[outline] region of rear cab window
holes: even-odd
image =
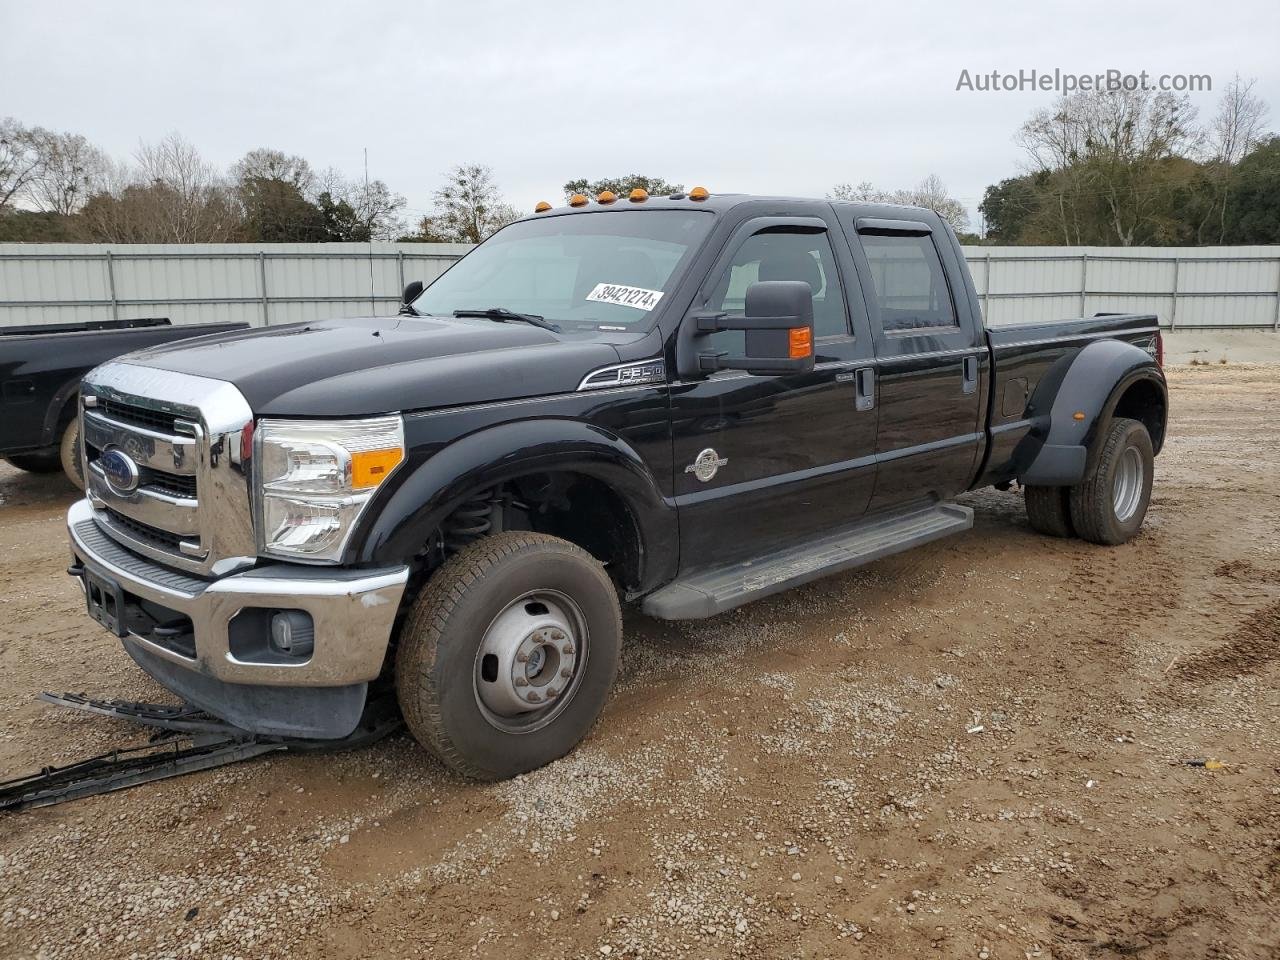
[[[887,334],[942,328],[957,328],[959,323],[949,285],[932,236],[900,233],[859,233],[859,239],[870,267],[872,294],[877,302],[883,331]]]

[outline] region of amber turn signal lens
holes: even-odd
[[[707,199],[710,195],[708,190],[704,187],[700,186],[696,186],[689,191],[688,196],[690,200],[699,201]]]
[[[1073,415],[1073,419],[1078,422],[1083,421],[1086,415],[1083,411],[1076,411]]]
[[[629,192],[629,200],[632,202],[642,202],[648,199],[649,195],[646,190],[639,188],[635,188]]]
[[[791,359],[802,359],[812,355],[812,331],[810,327],[789,328],[789,355]]]
[[[580,194],[573,194],[568,201],[570,207],[578,207],[586,205],[589,202],[587,196]]]
[[[375,450],[354,452],[351,459],[352,479],[352,489],[366,489],[378,486],[403,459],[403,451],[400,447]]]
[[[550,203],[545,201],[541,201],[536,204],[534,211],[536,213],[543,213],[553,208]]]
[[[617,199],[617,195],[611,191],[605,190],[598,194],[597,201],[602,204],[607,204],[615,202]]]

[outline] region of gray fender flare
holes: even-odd
[[[1029,405],[1034,426],[1014,456],[1019,466],[1017,476],[1024,485],[1069,486],[1082,482],[1091,467],[1097,446],[1094,441],[1108,429],[1116,406],[1124,392],[1138,380],[1153,380],[1163,395],[1168,396],[1164,376],[1155,360],[1142,348],[1121,340],[1098,340],[1073,355],[1064,356],[1039,382]]]

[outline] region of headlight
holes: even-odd
[[[255,469],[258,487],[258,537],[261,550],[266,554],[293,559],[338,562],[360,514],[378,487],[404,458],[403,422],[398,415],[361,420],[319,421],[264,419],[257,423]]]

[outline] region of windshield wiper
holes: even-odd
[[[453,316],[457,318],[485,318],[500,322],[506,322],[514,320],[524,322],[557,333],[563,332],[559,326],[538,315],[520,313],[501,307],[494,307],[485,309],[462,309],[453,311]]]

